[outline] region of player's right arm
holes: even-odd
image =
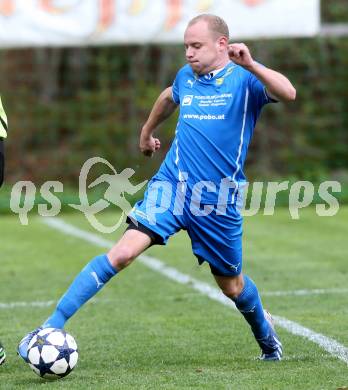
[[[140,139],[139,147],[141,152],[146,156],[152,156],[152,154],[160,148],[160,143],[159,139],[153,137],[153,133],[157,127],[175,111],[177,104],[173,101],[172,92],[172,87],[168,87],[160,94],[155,103],[146,122],[142,128],[141,132]]]

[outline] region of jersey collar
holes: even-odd
[[[222,76],[223,78],[226,73],[231,73],[232,69],[236,66],[231,60],[225,67],[215,70],[206,75],[201,75],[201,76],[196,73],[194,73],[195,78],[199,81],[203,83],[210,83],[214,80],[215,81],[217,76],[221,78]]]

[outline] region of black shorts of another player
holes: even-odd
[[[4,154],[4,144],[3,139],[0,138],[0,188],[3,183],[4,179],[5,159]]]

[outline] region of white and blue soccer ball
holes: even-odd
[[[78,359],[78,350],[77,345],[73,337],[62,329],[46,328],[36,334],[31,340],[28,346],[28,364],[35,373],[41,377],[48,379],[59,379],[69,374],[73,370],[77,363]]]

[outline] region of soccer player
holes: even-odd
[[[7,137],[7,117],[4,109],[2,105],[1,96],[0,98],[0,187],[2,186],[4,178],[4,167],[5,163],[4,152],[4,148],[3,139]]]
[[[109,252],[92,259],[78,275],[58,303],[56,309],[40,328],[34,330],[24,337],[17,348],[22,359],[27,360],[27,347],[31,337],[43,327],[63,328],[68,319],[107,282],[126,267],[140,254],[152,244],[165,244],[170,236],[182,229],[187,230],[192,244],[192,249],[199,262],[208,262],[215,281],[225,295],[234,301],[236,306],[250,326],[253,334],[261,349],[261,360],[280,360],[282,356],[282,347],[268,313],[264,311],[256,285],[248,276],[242,273],[242,218],[237,204],[245,177],[243,171],[248,146],[259,114],[265,104],[278,101],[291,101],[295,99],[296,90],[285,76],[254,61],[247,46],[241,43],[229,44],[229,30],[223,19],[214,15],[205,14],[192,19],[187,26],[184,37],[187,65],[180,69],[172,86],[164,90],[157,99],[140,135],[140,150],[149,157],[160,148],[160,140],[153,137],[154,130],[180,106],[180,112],[174,141],[159,170],[149,183],[143,201],[137,202],[128,219],[129,226],[122,237]]]
[[[3,139],[7,137],[7,117],[2,105],[1,96],[0,98],[0,187],[2,186],[4,178],[4,150]],[[0,341],[0,365],[4,363],[6,358],[6,352]]]

